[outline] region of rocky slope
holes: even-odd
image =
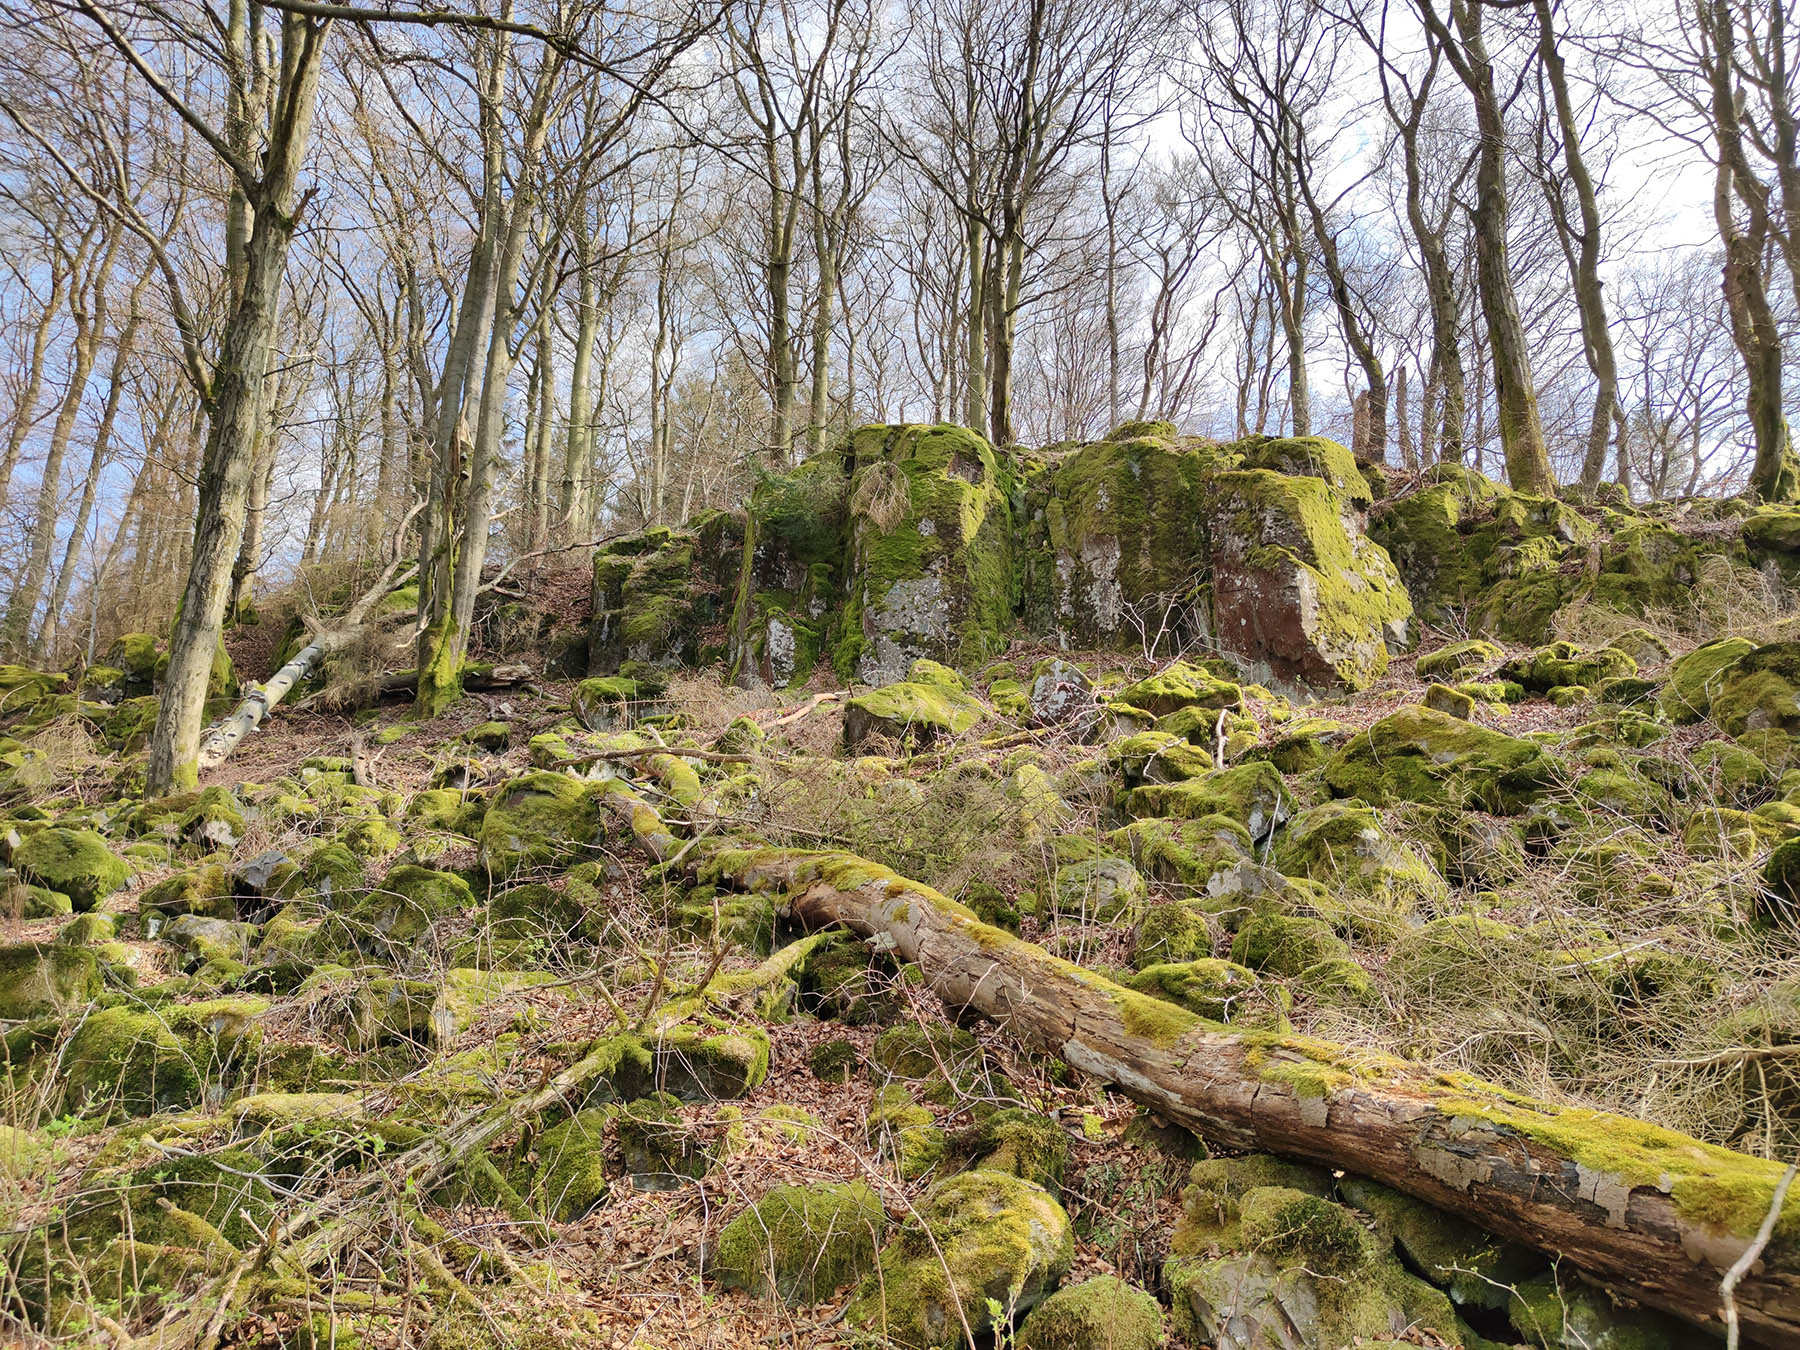
[[[1546,1113],[1602,1226],[1660,1186],[1634,1160],[1678,1130],[1707,1144],[1705,1185],[1680,1183],[1693,1141],[1670,1153],[1661,1188],[1736,1255],[1770,1212],[1769,1159],[1800,1153],[1800,645],[1789,618],[1800,514],[1711,501],[1652,507],[1519,497],[1459,468],[1402,485],[1323,440],[1202,443],[1149,423],[1091,445],[1000,452],[957,428],[876,428],[758,490],[746,511],[613,543],[593,560],[591,614],[497,613],[489,653],[549,671],[543,682],[414,723],[401,703],[349,713],[283,711],[197,794],[146,802],[137,789],[158,657],[144,636],[78,676],[0,667],[0,819],[11,919],[0,970],[9,1094],[0,1158],[8,1232],[3,1310],[18,1332],[102,1344],[162,1326],[162,1344],[834,1344],[1096,1346],[1691,1346],[1717,1306],[1652,1310],[1580,1280],[1580,1251],[1558,1260],[1359,1176],[1204,1141],[989,1020],[949,1017],[924,968],[838,932],[804,932],[788,892],[744,884],[757,850],[843,848],[1181,1019],[1325,1055],[1269,1060],[1261,1091],[1323,1108],[1387,1055],[1424,1064],[1477,1108],[1478,1078]],[[1751,1283],[1800,1288],[1800,1197],[1793,1198]],[[1649,1122],[1581,1132],[1597,1109]],[[557,680],[585,647],[589,678]]]

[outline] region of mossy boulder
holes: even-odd
[[[1129,987],[1179,1005],[1209,1020],[1248,1027],[1275,1030],[1287,1030],[1287,1015],[1292,999],[1285,987],[1262,980],[1255,971],[1230,961],[1207,958],[1146,966],[1127,982]]]
[[[1220,870],[1251,858],[1254,843],[1246,826],[1230,816],[1212,815],[1190,820],[1176,820],[1154,817],[1138,820],[1107,837],[1109,845],[1127,850],[1141,869],[1153,879],[1201,888]]]
[[[1133,789],[1126,798],[1126,810],[1136,817],[1166,817],[1195,820],[1211,816],[1225,816],[1243,825],[1253,840],[1261,841],[1285,821],[1292,812],[1293,800],[1278,770],[1267,761],[1256,761],[1209,773],[1205,777],[1164,784],[1149,784]]]
[[[0,1019],[21,1022],[40,1016],[63,1016],[100,994],[101,982],[95,953],[87,947],[57,942],[39,942],[0,945]]]
[[[1503,656],[1502,649],[1494,643],[1479,638],[1451,643],[1418,657],[1414,668],[1419,678],[1450,683],[1470,679],[1498,664]]]
[[[179,1034],[162,1014],[120,1006],[97,1011],[83,1020],[69,1040],[65,1056],[63,1086],[67,1110],[92,1115],[114,1110],[130,1116],[195,1106],[203,1099],[209,1056],[188,1037]]]
[[[1622,1307],[1603,1291],[1551,1271],[1522,1282],[1512,1289],[1507,1311],[1515,1330],[1529,1345],[1547,1350],[1684,1350],[1701,1342],[1692,1325],[1643,1307]]]
[[[1202,631],[1205,618],[1193,592],[1207,556],[1203,516],[1196,508],[1211,470],[1234,459],[1229,451],[1175,438],[1159,428],[1085,445],[1030,479],[1026,496],[1028,546],[1021,561],[1025,619],[1034,632],[1063,632],[1077,648],[1142,648],[1135,619],[1153,612],[1157,624],[1168,628],[1176,645]],[[1033,709],[1041,707],[1034,685]]]
[[[1246,1346],[1346,1346],[1384,1342],[1414,1327],[1457,1328],[1455,1313],[1444,1294],[1406,1271],[1350,1211],[1311,1191],[1270,1184],[1245,1191],[1235,1201],[1237,1215],[1227,1255],[1177,1255],[1165,1267],[1175,1329],[1195,1343],[1229,1341]]]
[[[510,780],[495,790],[481,823],[479,839],[482,860],[491,878],[507,880],[531,869],[579,861],[601,831],[597,804],[584,782],[564,774],[538,770]]]
[[[639,1190],[658,1191],[678,1188],[706,1175],[713,1160],[694,1127],[681,1117],[677,1100],[665,1092],[626,1103],[615,1116],[615,1132],[624,1166],[633,1186]]]
[[[1660,710],[1668,720],[1680,725],[1701,721],[1709,715],[1714,697],[1721,685],[1721,674],[1755,649],[1755,644],[1745,638],[1733,636],[1715,640],[1692,650],[1675,660],[1668,671],[1659,701]]]
[[[28,881],[67,896],[76,912],[86,912],[130,880],[131,867],[114,854],[103,837],[92,830],[53,827],[33,832],[13,853],[11,865]]]
[[[1046,1187],[1055,1193],[1060,1190],[1068,1156],[1068,1139],[1059,1124],[1047,1116],[1014,1106],[994,1111],[954,1141],[955,1152],[973,1160],[974,1167],[1004,1172]]]
[[[1244,657],[1260,682],[1318,688],[1365,688],[1386,670],[1390,643],[1405,644],[1414,607],[1386,550],[1364,535],[1344,496],[1323,478],[1256,469],[1221,473],[1212,480],[1209,513],[1213,621],[1219,643]]]
[[[1541,1255],[1489,1234],[1462,1219],[1378,1183],[1348,1175],[1340,1181],[1338,1189],[1342,1200],[1374,1218],[1377,1234],[1391,1241],[1410,1267],[1447,1292],[1456,1307],[1504,1311],[1509,1304],[1511,1288],[1537,1275],[1547,1264]]]
[[[903,1023],[881,1033],[873,1042],[870,1061],[887,1074],[904,1079],[922,1079],[941,1072],[947,1076],[956,1076],[961,1070],[979,1059],[980,1047],[975,1038],[965,1030],[936,1023],[927,1024]]]
[[[865,1128],[868,1139],[880,1156],[891,1161],[900,1179],[911,1182],[934,1172],[945,1160],[949,1151],[948,1134],[937,1125],[934,1113],[927,1107],[911,1100],[906,1089],[897,1083],[878,1088],[866,1118]]]
[[[553,1222],[568,1223],[579,1220],[605,1199],[608,1190],[606,1144],[606,1128],[613,1111],[602,1106],[581,1110],[543,1132],[534,1143],[537,1164],[530,1183],[529,1197]]]
[[[770,1047],[767,1031],[752,1025],[725,1028],[690,1025],[676,1027],[653,1040],[658,1085],[680,1101],[697,1102],[740,1098],[761,1085],[768,1076]]]
[[[1101,1275],[1059,1290],[1034,1309],[1020,1326],[1015,1342],[1020,1350],[1158,1350],[1165,1338],[1164,1312],[1153,1295],[1112,1275]]]
[[[1302,916],[1266,913],[1253,915],[1240,926],[1231,946],[1231,961],[1250,970],[1285,976],[1296,976],[1323,961],[1350,958],[1349,948],[1323,920]]]
[[[1209,956],[1213,949],[1208,906],[1191,900],[1149,906],[1140,921],[1134,947],[1134,964],[1141,969],[1164,964],[1181,964]]]
[[[1147,894],[1146,882],[1129,860],[1116,857],[1101,857],[1068,864],[1057,870],[1051,890],[1052,910],[1058,915],[1103,923],[1108,923],[1131,917],[1142,907]]]
[[[1385,806],[1400,802],[1473,807],[1499,815],[1517,815],[1556,786],[1562,776],[1557,762],[1539,743],[1493,731],[1430,709],[1415,706],[1399,709],[1352,738],[1324,767],[1324,780],[1335,796],[1360,798],[1371,805]]]
[[[844,743],[852,751],[874,735],[925,746],[942,736],[958,737],[973,729],[987,713],[980,701],[964,691],[943,685],[902,681],[852,697],[845,708]]]
[[[1045,1188],[1002,1172],[977,1169],[937,1183],[922,1196],[896,1237],[880,1254],[877,1271],[866,1279],[848,1308],[847,1323],[852,1329],[884,1337],[889,1344],[914,1350],[948,1350],[963,1343],[965,1326],[989,1329],[992,1304],[1008,1319],[1030,1311],[1054,1289],[1073,1261],[1073,1230],[1065,1210]]]
[[[244,835],[247,825],[241,804],[227,787],[213,786],[201,790],[150,800],[136,809],[130,819],[131,833],[138,837],[152,836],[190,846],[195,852],[233,848]]]
[[[1441,684],[1433,683],[1427,690],[1421,702],[1427,708],[1464,720],[1471,720],[1477,715],[1477,699],[1470,693]]]
[[[1018,586],[1012,502],[1016,471],[1011,459],[965,428],[946,425],[866,426],[853,433],[841,456],[849,475],[848,599],[833,660],[841,676],[881,686],[903,678],[915,658],[925,657],[970,669],[1004,650]]]
[[[1569,642],[1556,642],[1503,665],[1498,672],[1498,678],[1514,681],[1527,690],[1545,693],[1559,687],[1593,688],[1606,679],[1635,676],[1637,672],[1636,662],[1625,653],[1609,646],[1587,652]]]
[[[439,920],[471,912],[477,904],[470,884],[462,876],[404,862],[389,869],[382,880],[343,912],[361,946],[403,950],[413,945]]]
[[[37,671],[17,664],[0,664],[0,719],[8,719],[28,713],[41,701],[61,688],[68,678],[59,672]]]
[[[1114,691],[1113,697],[1117,700],[1145,710],[1160,718],[1187,708],[1239,711],[1243,706],[1243,692],[1239,685],[1184,661],[1177,661],[1151,676]]]
[[[177,872],[145,890],[139,898],[139,917],[145,937],[156,937],[161,926],[169,920],[182,915],[194,914],[223,919],[238,918],[238,908],[230,875],[223,865],[211,864]]]
[[[1348,894],[1379,909],[1399,916],[1439,906],[1448,900],[1448,886],[1428,861],[1415,848],[1392,837],[1376,811],[1356,801],[1333,801],[1306,809],[1292,818],[1278,838],[1270,861],[1285,874],[1320,881],[1342,896]]]
[[[1747,732],[1771,729],[1793,734],[1800,731],[1800,642],[1778,642],[1757,647],[1720,669],[1711,688],[1710,716],[1727,735],[1740,736]]]
[[[777,1186],[723,1226],[712,1254],[712,1270],[722,1283],[765,1298],[777,1298],[791,1306],[811,1306],[829,1297],[838,1287],[858,1281],[872,1269],[887,1227],[887,1217],[879,1196],[863,1182]]]

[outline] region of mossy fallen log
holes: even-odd
[[[978,1010],[1073,1066],[1221,1145],[1307,1159],[1376,1179],[1494,1232],[1550,1253],[1602,1285],[1716,1331],[1722,1315],[1720,1283],[1768,1218],[1783,1167],[1627,1117],[1538,1101],[1461,1074],[1440,1072],[1383,1054],[1293,1035],[1231,1029],[1086,970],[978,919],[966,906],[854,854],[770,848],[716,837],[680,842],[645,800],[618,783],[608,801],[651,855],[704,883],[782,894],[793,917],[807,927],[843,926],[914,964],[947,1005]],[[1800,1344],[1800,1197],[1788,1197],[1767,1246],[1734,1293],[1747,1340],[1770,1345]]]

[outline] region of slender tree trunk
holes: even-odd
[[[138,280],[131,293],[127,319],[115,342],[109,376],[107,397],[93,443],[77,512],[69,533],[62,562],[35,651],[39,664],[48,664],[54,657],[61,617],[69,595],[97,497],[100,481],[111,453],[112,435],[125,383],[125,367],[130,358],[141,319],[141,294],[154,274],[147,270]]]
[[[979,220],[971,212],[966,222],[968,272],[964,419],[968,428],[984,435],[988,427],[986,326],[988,322],[986,232]]]
[[[38,399],[41,393],[47,349],[56,318],[61,310],[69,280],[69,270],[58,261],[52,264],[51,290],[43,311],[33,330],[32,340],[19,401],[14,409],[5,447],[0,453],[0,510],[5,507],[12,478],[22,452],[24,442],[34,421]]]
[[[1417,452],[1412,440],[1408,417],[1408,365],[1404,360],[1397,366],[1395,386],[1395,409],[1396,433],[1403,469],[1410,474],[1418,472],[1419,464]]]
[[[11,651],[25,653],[31,628],[48,575],[60,512],[63,464],[105,328],[107,283],[123,231],[114,232],[98,262],[85,301],[77,292],[73,296],[74,334],[69,382],[55,420],[40,478],[26,563],[14,587],[4,618],[3,645]]]
[[[572,360],[569,416],[566,430],[560,508],[565,536],[570,541],[586,538],[590,535],[592,457],[590,417],[594,395],[592,373],[593,351],[599,327],[599,308],[590,247],[585,230],[578,229],[575,245],[577,269],[577,332]]]
[[[1539,495],[1552,494],[1556,486],[1542,432],[1525,330],[1520,317],[1510,269],[1507,237],[1508,211],[1505,183],[1505,126],[1482,30],[1481,0],[1450,0],[1463,50],[1454,65],[1474,99],[1479,143],[1476,202],[1471,215],[1477,239],[1477,282],[1488,333],[1499,429],[1509,480],[1515,491]]]

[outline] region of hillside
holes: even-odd
[[[872,427],[755,488],[744,508],[603,543],[580,572],[523,567],[485,594],[465,696],[424,721],[384,670],[419,601],[402,589],[190,794],[144,799],[143,754],[160,676],[156,636],[125,637],[99,666],[59,673],[0,666],[0,848],[9,903],[0,977],[8,1092],[1,1141],[9,1335],[61,1343],[178,1346],[839,1345],[1093,1347],[1661,1347],[1800,1344],[1800,1203],[1783,1174],[1800,1140],[1800,512],[1712,498],[1637,506],[1602,494],[1519,495],[1457,466],[1403,479],[1320,437],[1215,443],[1139,422],[1093,444],[1002,450],[957,427]],[[304,644],[299,594],[234,632],[213,673],[218,718]],[[357,587],[345,577],[310,620],[327,625]]]

